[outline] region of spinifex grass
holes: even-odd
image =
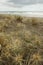
[[[43,65],[43,18],[38,18],[24,17],[13,15],[9,15],[3,14],[5,15],[0,15],[0,65]]]

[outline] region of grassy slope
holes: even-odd
[[[32,17],[29,18],[17,16],[11,15],[0,15],[0,65],[43,65],[43,18],[30,18]]]

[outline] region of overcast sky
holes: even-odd
[[[32,11],[32,10],[36,11],[36,10],[40,11],[38,10],[43,10],[43,0],[0,0],[0,10],[7,10],[5,11],[9,10],[7,11],[11,10],[14,11],[12,10],[16,11],[20,11],[21,9],[21,11],[28,10],[26,11],[30,10]],[[42,4],[41,5],[41,3],[42,3]],[[30,5],[31,4],[33,5]],[[23,5],[23,6],[22,7],[22,5]]]
[[[8,0],[8,2],[11,2],[17,4],[24,4],[22,5],[26,4],[24,5],[30,4],[41,3],[43,3],[43,0]]]
[[[0,0],[0,2],[5,2],[12,3],[18,5],[26,5],[39,3],[43,3],[43,0]]]

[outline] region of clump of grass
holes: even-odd
[[[32,18],[32,25],[35,26],[39,23],[38,22],[37,18]]]
[[[16,21],[18,22],[22,22],[22,17],[20,16],[15,16]]]

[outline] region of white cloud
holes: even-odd
[[[15,5],[15,4],[8,2],[7,1],[9,0],[0,0],[0,11],[18,11],[18,9]]]
[[[43,11],[43,4],[33,4],[33,5],[25,5],[25,6],[19,8],[19,7],[16,7],[13,3],[8,3],[8,2],[5,3],[0,3],[0,11],[33,11],[34,12],[34,11]],[[5,0],[4,0],[5,1]],[[6,1],[7,1],[7,0]]]
[[[20,11],[43,11],[43,4],[35,4],[31,5],[26,5],[21,8]]]
[[[10,5],[12,4],[5,2],[8,0],[4,1],[6,0],[2,1],[4,2],[0,1],[0,11],[18,11],[18,8],[17,7],[13,7],[13,5]]]
[[[8,0],[0,0],[0,2],[6,2]]]

